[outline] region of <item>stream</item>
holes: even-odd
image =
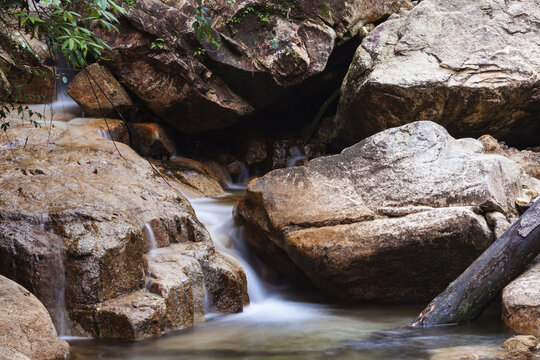
[[[473,354],[487,356],[493,355],[497,348],[511,333],[500,321],[500,303],[494,303],[486,310],[480,319],[471,324],[459,326],[444,326],[427,329],[413,329],[405,327],[423,310],[425,304],[407,305],[340,304],[319,294],[300,293],[287,285],[274,285],[263,281],[260,274],[269,272],[252,254],[246,244],[243,229],[234,222],[232,215],[234,204],[243,193],[238,190],[219,199],[190,199],[200,221],[207,227],[218,250],[241,264],[246,273],[251,304],[245,308],[243,313],[230,315],[208,314],[205,322],[193,328],[170,331],[160,338],[132,341],[110,341],[98,339],[68,339],[71,346],[71,359],[83,360],[96,359],[126,359],[149,360],[190,359],[200,360],[207,359],[294,360],[317,359],[458,359]]]

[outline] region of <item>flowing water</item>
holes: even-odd
[[[242,265],[246,273],[251,304],[241,314],[227,315],[209,314],[205,322],[193,328],[169,332],[160,338],[134,341],[76,340],[70,341],[73,359],[135,359],[139,360],[206,359],[294,360],[325,359],[456,359],[473,354],[491,355],[510,333],[500,322],[500,304],[493,304],[478,321],[468,325],[439,327],[428,329],[412,329],[406,327],[423,308],[423,304],[402,306],[374,305],[359,304],[351,305],[336,303],[320,295],[299,293],[288,287],[267,283],[261,279],[261,274],[269,272],[257,260],[246,245],[243,229],[234,222],[231,212],[239,194],[216,199],[193,199],[192,204],[198,217],[208,229],[218,249],[225,254]]]

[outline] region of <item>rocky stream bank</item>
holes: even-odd
[[[262,304],[299,322],[314,317],[325,326],[340,316],[303,303],[274,308],[276,302],[258,302],[249,309],[248,277],[279,278],[294,288],[316,293],[328,302],[355,304],[425,304],[449,285],[540,196],[540,7],[535,0],[508,1],[484,0],[466,3],[457,0],[327,1],[281,1],[238,0],[234,5],[212,0],[207,3],[218,48],[196,38],[192,27],[195,4],[190,1],[138,0],[120,20],[118,33],[97,30],[111,46],[104,54],[110,60],[95,62],[74,76],[66,90],[47,77],[32,82],[28,94],[42,93],[47,102],[60,99],[45,109],[36,129],[24,114],[7,114],[10,126],[0,137],[0,359],[64,359],[70,348],[58,335],[120,340],[159,337],[176,329],[237,327],[214,314],[239,314]],[[540,336],[540,263],[537,259],[501,293],[502,324],[515,333]],[[480,358],[538,357],[538,340],[524,337],[499,347],[490,345]],[[375,324],[362,342],[343,345],[328,339],[332,351],[358,350],[378,337],[389,343],[407,334],[421,338],[421,332],[377,333]],[[193,210],[200,197],[227,202],[227,214],[216,225]],[[53,73],[53,61],[42,48],[40,59],[19,59]],[[441,353],[430,347],[427,356],[465,356],[458,341]],[[233,219],[229,190],[246,187],[240,199],[235,198]],[[282,324],[283,317],[263,312],[264,321]],[[251,260],[229,256],[231,248]],[[238,237],[250,246],[239,251]],[[9,77],[12,84],[28,80]],[[67,112],[64,101],[75,101]],[[33,40],[36,50],[45,45]],[[270,355],[272,346],[260,351]]]

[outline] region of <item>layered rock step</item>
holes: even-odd
[[[260,257],[277,271],[301,283],[310,284],[335,298],[400,302],[429,300],[439,293],[480,255],[520,212],[516,202],[528,203],[540,193],[540,182],[526,174],[518,164],[504,157],[484,153],[482,143],[473,139],[453,139],[443,127],[432,122],[416,122],[381,132],[345,150],[341,154],[312,160],[305,166],[276,170],[249,183],[245,197],[236,208],[237,217],[246,225],[249,242]]]
[[[334,140],[349,145],[384,129],[419,120],[430,120],[442,124],[452,135],[478,137],[488,132],[498,139],[522,144],[533,143],[540,135],[540,100],[539,96],[540,49],[537,40],[540,36],[540,8],[536,0],[506,2],[493,0],[466,2],[458,0],[424,0],[411,10],[392,16],[368,35],[358,49],[342,86],[342,95],[335,123]]]
[[[190,326],[203,318],[204,295],[201,288],[205,282],[210,302],[209,311],[240,312],[248,302],[245,275],[241,269],[217,253],[209,234],[196,217],[190,204],[180,191],[183,185],[172,179],[166,181],[144,160],[125,144],[106,140],[100,134],[105,129],[115,129],[115,121],[108,119],[108,126],[98,126],[95,120],[53,124],[54,126],[35,129],[28,125],[16,125],[9,129],[9,141],[3,137],[0,143],[0,154],[4,160],[0,165],[0,259],[0,273],[18,282],[34,293],[45,304],[57,326],[66,326],[58,330],[65,333],[122,338],[159,335],[165,329]],[[147,253],[155,247],[164,252],[147,259]],[[110,318],[122,319],[117,328],[112,328]],[[176,270],[183,270],[175,280],[171,273]],[[145,297],[147,287],[155,295]]]

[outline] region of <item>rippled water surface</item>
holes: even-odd
[[[292,289],[270,286],[260,279],[261,268],[244,243],[243,229],[234,224],[231,214],[236,195],[217,200],[203,199],[191,200],[199,218],[209,230],[217,248],[242,265],[247,273],[249,292],[252,303],[243,313],[231,315],[209,314],[206,322],[190,329],[171,331],[160,338],[135,341],[71,340],[72,359],[135,359],[140,360],[201,359],[273,359],[392,359],[455,359],[476,354],[489,356],[510,334],[500,321],[500,304],[493,304],[478,321],[470,325],[437,327],[430,329],[412,329],[405,327],[423,310],[423,305],[406,306],[368,305],[363,304],[351,305],[337,304],[319,296],[295,293]]]

